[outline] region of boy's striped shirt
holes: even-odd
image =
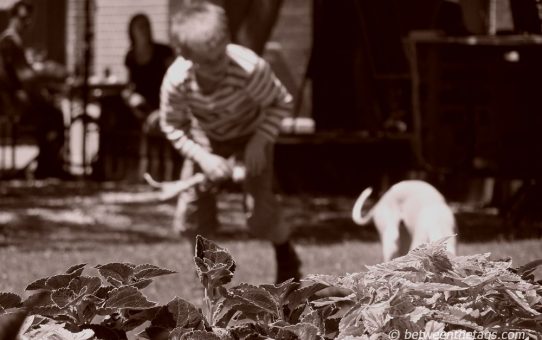
[[[237,45],[229,44],[226,52],[230,59],[226,75],[222,80],[216,91],[210,94],[203,94],[196,83],[192,63],[179,56],[168,70],[162,82],[160,123],[163,131],[176,148],[186,157],[194,159],[202,152],[202,147],[189,138],[192,119],[197,120],[198,125],[209,138],[216,141],[224,141],[256,133],[271,141],[275,140],[279,132],[282,118],[288,115],[292,105],[292,97],[273,73],[268,63],[249,49]]]

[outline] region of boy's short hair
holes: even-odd
[[[19,0],[14,3],[11,7],[9,11],[10,17],[14,18],[19,16],[19,12],[21,8],[25,8],[28,14],[30,15],[34,12],[34,8],[33,4],[28,1],[24,0]]]
[[[213,49],[224,44],[224,42],[229,40],[229,33],[227,19],[224,9],[219,6],[204,0],[185,0],[177,12],[172,19],[172,35],[173,43],[182,50],[185,48],[196,51],[205,52]]]

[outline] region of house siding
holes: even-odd
[[[96,0],[94,48],[94,70],[96,74],[100,75],[108,68],[119,80],[124,81],[127,77],[124,65],[124,58],[129,46],[129,42],[127,29],[130,18],[137,13],[145,13],[150,17],[154,39],[157,41],[167,43],[169,40],[168,29],[169,15],[168,11],[169,5],[169,0]]]
[[[283,54],[295,80],[299,83],[304,75],[310,54],[312,43],[312,0],[284,0],[279,17],[274,29],[270,40],[281,43]]]
[[[93,0],[94,6],[93,25],[94,29],[91,71],[98,75],[102,75],[107,67],[121,81],[126,80],[126,71],[123,64],[125,54],[129,47],[127,28],[131,16],[139,12],[146,13],[150,17],[155,39],[160,42],[169,43],[169,15],[170,1],[176,0]],[[312,31],[312,0],[285,0],[283,4],[279,17],[270,40],[280,43],[285,60],[298,84],[304,75],[310,52]],[[66,57],[67,68],[72,72],[76,70],[76,65],[82,66],[84,49],[85,1],[81,0],[67,0]],[[12,5],[15,0],[0,0],[0,9],[5,9]]]

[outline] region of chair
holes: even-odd
[[[136,120],[129,107],[125,104],[120,95],[113,93],[109,95],[104,95],[96,99],[100,108],[100,113],[98,121],[99,133],[99,151],[93,162],[92,176],[97,180],[134,181],[142,181],[144,172],[148,172],[155,178],[159,180],[168,180],[177,179],[182,161],[179,155],[156,127],[151,127]]]
[[[32,139],[34,135],[34,127],[30,126],[21,126],[20,121],[20,115],[17,107],[10,95],[5,91],[0,91],[0,178],[16,176],[19,171],[23,171],[34,159],[33,157],[30,162],[26,164],[20,169],[18,168],[17,151],[17,147],[23,141],[28,144],[33,144]]]

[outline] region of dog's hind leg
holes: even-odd
[[[383,257],[384,262],[392,260],[400,255],[400,246],[399,231],[398,229],[390,228],[388,232],[382,235]]]
[[[446,237],[456,235],[455,226],[455,218],[453,213],[447,206],[439,204],[429,205],[421,211],[417,221],[419,232],[413,237],[411,249],[415,248],[423,243],[438,241]],[[456,255],[456,241],[455,237],[451,237],[447,241],[446,247],[449,252]]]
[[[390,209],[376,209],[373,216],[373,220],[378,231],[379,232],[383,249],[383,261],[386,262],[392,260],[400,255],[400,217]]]

